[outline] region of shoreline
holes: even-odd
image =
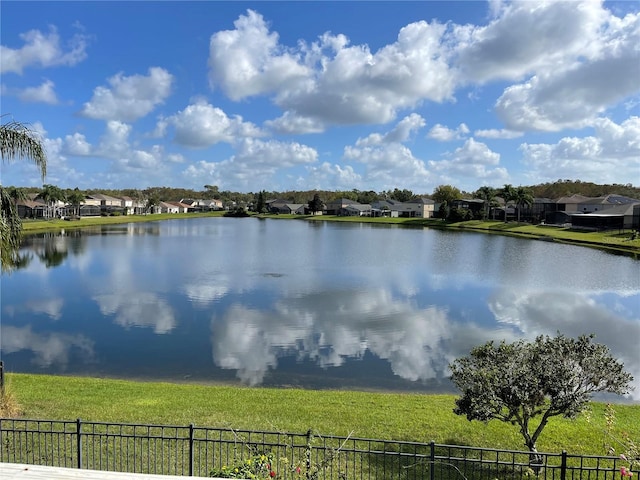
[[[309,221],[342,222],[394,225],[418,228],[433,228],[443,230],[464,231],[516,237],[534,240],[554,242],[599,249],[609,253],[627,255],[637,260],[640,259],[640,237],[631,240],[633,230],[613,231],[581,231],[562,226],[542,225],[533,225],[526,223],[473,220],[455,223],[446,223],[439,219],[371,217],[347,217],[319,215],[258,214],[247,218],[272,219],[291,219]],[[76,221],[58,220],[35,220],[23,221],[23,235],[51,232],[97,226],[138,222],[150,222],[193,218],[222,217],[225,212],[208,212],[204,213],[134,215],[110,217],[86,217]]]

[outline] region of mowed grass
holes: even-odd
[[[383,439],[468,445],[482,447],[523,450],[523,443],[516,427],[496,421],[487,423],[471,422],[452,413],[456,396],[426,394],[255,388],[218,385],[180,384],[15,373],[7,375],[9,385],[21,407],[23,418],[96,421],[206,426],[210,427],[304,433],[311,428],[319,434]],[[604,445],[610,440],[605,436],[604,404],[593,403],[590,418],[583,416],[575,420],[554,417],[543,433],[538,443],[539,451],[602,455],[606,453]],[[616,405],[616,430],[629,432],[636,437],[640,434],[640,405]]]
[[[37,233],[47,231],[55,231],[104,225],[168,220],[172,220],[190,218],[213,217],[220,217],[226,212],[217,210],[216,212],[169,214],[129,215],[82,217],[78,220],[45,219],[29,220],[22,220],[23,233]]]

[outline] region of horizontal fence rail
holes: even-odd
[[[548,480],[619,480],[621,467],[629,465],[617,457],[572,455],[566,452],[532,454],[528,452],[478,448],[464,446],[319,435],[311,431],[304,434],[180,426],[71,421],[15,419],[0,419],[0,462],[18,463],[110,471],[185,476],[228,476],[236,471],[247,474],[247,478],[269,478],[274,475],[279,479],[355,480],[521,480],[537,478]]]

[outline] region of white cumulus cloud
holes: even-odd
[[[190,105],[175,115],[161,121],[171,125],[175,128],[175,141],[182,145],[197,148],[208,147],[220,142],[233,143],[237,138],[261,136],[262,132],[253,123],[243,122],[242,118],[238,116],[230,118],[221,110],[204,101],[199,101]],[[157,126],[161,128],[162,122]]]
[[[0,73],[6,73],[11,72],[21,74],[26,67],[36,66],[43,68],[63,65],[72,66],[84,60],[87,56],[86,51],[88,40],[86,36],[78,34],[73,36],[67,43],[66,48],[61,44],[61,40],[56,28],[52,26],[47,34],[37,30],[32,30],[20,35],[24,43],[21,47],[15,49],[4,45],[0,46]]]
[[[454,75],[447,62],[449,48],[441,39],[446,26],[438,23],[416,22],[401,29],[395,42],[372,53],[367,45],[351,45],[345,36],[326,33],[310,45],[301,41],[294,49],[280,45],[278,33],[270,31],[262,16],[250,10],[235,22],[236,29],[216,33],[211,37],[209,64],[211,86],[222,88],[229,97],[236,100],[259,94],[271,95],[275,103],[285,111],[284,116],[273,122],[272,127],[291,132],[314,131],[331,124],[384,123],[393,120],[400,109],[412,107],[426,99],[439,102],[451,99],[454,86]]]
[[[94,90],[92,99],[83,106],[81,114],[90,118],[106,120],[115,120],[125,122],[131,122],[147,115],[167,98],[171,92],[173,76],[163,68],[151,67],[146,76],[142,75],[125,76],[119,73],[108,79],[109,87],[99,86]]]

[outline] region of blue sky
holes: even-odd
[[[397,188],[430,194],[438,185],[451,184],[471,192],[481,186],[530,185],[562,179],[640,185],[640,6],[639,2],[561,1],[490,2],[213,2],[1,2],[1,120],[26,122],[43,138],[50,162],[45,182],[65,188],[142,188],[162,186],[202,189],[206,183],[230,191],[289,190],[385,190]],[[39,186],[43,183],[35,167],[25,161],[2,165],[2,185]]]

